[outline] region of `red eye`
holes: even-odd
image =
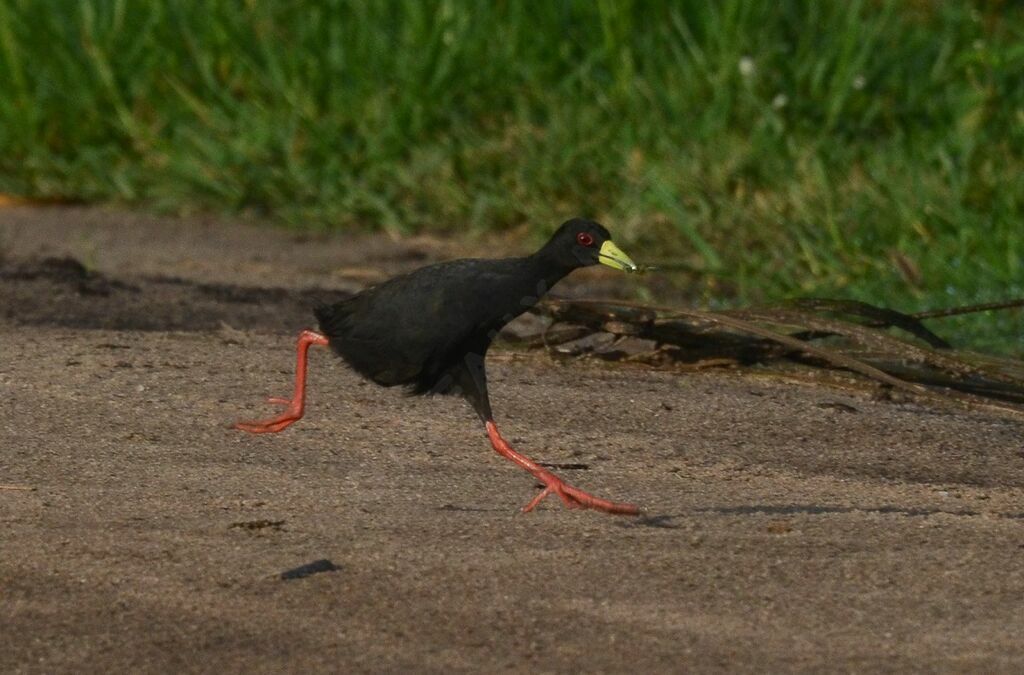
[[[594,243],[594,239],[592,235],[588,233],[584,232],[579,232],[576,237],[578,244],[589,247]]]

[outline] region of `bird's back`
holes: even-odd
[[[530,258],[509,258],[497,260],[472,259],[458,260],[432,265],[392,279],[337,304],[317,308],[315,312],[323,332],[328,336],[331,346],[357,371],[381,385],[411,385],[418,391],[432,390],[440,376],[471,349],[483,351],[500,328],[534,304],[547,289]]]

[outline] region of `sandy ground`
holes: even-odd
[[[314,353],[308,417],[281,435],[252,436],[226,428],[231,421],[270,413],[261,397],[290,391],[293,338],[313,300],[349,292],[371,279],[445,256],[444,244],[299,236],[228,223],[165,221],[111,211],[57,208],[0,210],[0,587],[0,672],[936,672],[1022,672],[1024,656],[1024,422],[1007,416],[876,400],[865,394],[732,373],[674,374],[600,363],[554,364],[542,355],[497,351],[490,360],[492,398],[506,434],[526,454],[568,467],[559,472],[586,490],[645,506],[646,517],[628,518],[565,510],[552,499],[531,515],[516,513],[537,489],[529,476],[493,454],[466,403],[450,398],[409,398],[365,383],[325,351]],[[284,581],[281,572],[323,558],[339,569]],[[68,254],[95,271],[40,260]]]

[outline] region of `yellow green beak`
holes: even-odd
[[[639,271],[638,266],[633,262],[631,258],[615,245],[611,240],[607,240],[603,244],[600,249],[598,256],[598,261],[603,264],[622,271],[631,273]]]

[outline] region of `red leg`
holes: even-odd
[[[328,338],[322,334],[309,330],[304,330],[300,335],[296,343],[297,357],[295,387],[291,400],[274,397],[267,400],[272,403],[286,405],[286,409],[276,417],[261,421],[241,421],[234,424],[234,428],[253,433],[280,432],[302,417],[304,412],[305,394],[305,386],[307,370],[307,355],[310,345],[318,345],[327,346]]]
[[[594,509],[612,514],[637,515],[641,512],[638,507],[632,504],[614,502],[591,495],[568,484],[554,474],[541,467],[527,457],[517,452],[502,438],[493,420],[487,420],[486,425],[488,436],[496,452],[509,459],[530,473],[545,485],[544,489],[522,509],[525,513],[531,511],[546,497],[551,494],[557,495],[568,508]]]

